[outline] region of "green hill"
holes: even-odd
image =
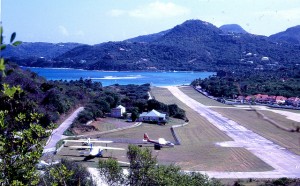
[[[257,69],[274,70],[284,67],[293,68],[299,63],[300,55],[300,50],[299,46],[291,43],[279,43],[265,36],[260,36],[251,34],[229,33],[225,33],[220,29],[210,23],[198,20],[189,20],[171,29],[159,33],[146,36],[142,36],[124,41],[103,43],[91,46],[87,45],[74,46],[70,47],[63,52],[53,54],[43,58],[27,57],[31,55],[25,55],[21,58],[15,58],[11,57],[11,59],[21,65],[27,66],[50,67],[60,67],[89,69],[106,70],[116,70],[120,71],[124,70],[187,70],[214,71],[226,68],[235,70],[240,69],[246,69],[253,70]],[[35,56],[42,56],[40,54]]]

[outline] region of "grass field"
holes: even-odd
[[[276,143],[281,146],[286,148],[299,155],[300,155],[300,133],[294,132],[288,132],[278,128],[262,118],[254,110],[248,109],[230,109],[213,107],[212,109],[218,112],[226,117],[235,121],[256,133]],[[300,125],[300,123],[288,119],[284,116],[270,111],[259,110],[264,114],[271,119],[283,126],[289,127],[298,126]],[[184,87],[186,88],[181,88],[188,96],[198,94],[203,100],[203,95],[197,92],[191,87]],[[191,91],[187,91],[188,88]],[[288,111],[287,109],[283,111]],[[208,97],[207,99],[211,100]]]
[[[120,142],[111,144],[107,146],[120,147],[127,149],[128,141],[132,140],[141,144],[143,148],[151,148],[153,154],[161,164],[173,164],[178,165],[185,170],[226,171],[240,172],[247,171],[266,171],[273,170],[273,168],[255,156],[247,150],[243,148],[227,148],[214,145],[218,142],[228,141],[233,140],[211,124],[204,118],[196,112],[188,107],[171,94],[168,89],[163,88],[153,87],[151,93],[158,100],[167,104],[176,104],[185,110],[190,123],[183,127],[175,128],[176,132],[181,141],[181,145],[177,145],[173,148],[164,148],[158,151],[155,151],[152,144],[145,144],[142,142],[143,134],[147,133],[151,138],[156,139],[163,136],[166,140],[174,141],[170,128],[173,125],[184,124],[183,120],[171,119],[169,123],[164,126],[160,126],[153,124],[148,124],[144,123],[137,127],[121,131],[105,134],[92,135],[94,138],[109,139]],[[296,153],[300,153],[299,150],[300,137],[299,133],[290,133],[277,128],[262,118],[258,116],[256,112],[250,109],[242,109],[231,106],[225,109],[226,105],[214,101],[205,97],[190,87],[182,87],[181,89],[184,93],[207,106],[213,106],[212,109],[233,120],[253,131]],[[269,118],[275,120],[283,125],[290,126],[296,125],[293,121],[286,119],[284,116],[264,110],[260,110]],[[81,161],[85,158],[79,155],[78,150],[74,150],[64,147],[58,154],[59,157],[65,157],[70,158],[75,161]],[[120,161],[128,161],[126,157],[126,151],[105,151],[103,156],[116,158]],[[102,123],[101,130],[110,130],[115,125],[108,121]],[[97,167],[98,158],[84,162],[88,166]]]
[[[243,148],[225,148],[214,145],[217,142],[228,141],[232,140],[221,131],[208,122],[208,121],[176,98],[167,89],[152,87],[152,93],[156,99],[167,104],[175,103],[186,111],[189,122],[187,126],[175,129],[181,141],[182,145],[176,147],[176,151],[179,152],[175,154],[177,160],[177,164],[184,168],[188,168],[192,170],[203,170],[226,171],[260,171],[271,170],[272,168],[247,150]],[[170,158],[167,154],[166,158]]]
[[[286,116],[279,114],[273,112],[268,110],[261,110],[260,112],[264,114],[267,117],[275,121],[282,126],[284,126],[288,128],[293,128],[300,127],[300,119],[299,117],[299,122],[298,122],[291,120],[287,119]]]
[[[214,100],[210,99],[209,99],[205,96],[200,93],[191,87],[187,86],[183,87],[181,87],[180,90],[184,93],[186,94],[193,99],[204,105],[208,106],[212,106],[229,107],[234,107],[230,105],[226,105]]]
[[[181,145],[177,145],[173,148],[164,148],[158,151],[155,151],[152,144],[143,144],[142,139],[144,133],[148,133],[149,137],[155,139],[161,137],[174,142],[174,139],[170,129],[171,125],[176,125],[185,123],[181,120],[171,119],[169,123],[164,126],[160,126],[153,124],[143,124],[137,127],[117,132],[99,135],[93,135],[93,137],[116,140],[124,143],[115,143],[107,145],[111,146],[127,148],[128,144],[125,140],[133,140],[137,142],[141,141],[142,148],[151,148],[154,156],[156,156],[160,164],[173,164],[178,165],[184,170],[229,171],[264,171],[273,170],[273,168],[268,165],[245,149],[243,148],[228,148],[220,147],[215,145],[216,142],[228,141],[232,139],[212,125],[204,118],[174,97],[167,89],[159,88],[153,88],[152,93],[155,97],[158,100],[168,104],[174,103],[185,110],[189,119],[189,124],[175,129],[181,141]],[[61,157],[68,157],[75,161],[81,161],[85,158],[79,155],[78,150],[72,150],[66,147],[64,147],[57,155]],[[128,161],[126,157],[126,151],[108,151],[104,153],[105,157],[111,156],[118,159],[120,161]],[[87,166],[97,167],[98,159],[97,158],[84,162]]]

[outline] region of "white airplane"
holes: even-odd
[[[72,149],[89,149],[88,154],[89,159],[91,159],[97,157],[102,157],[103,155],[103,150],[126,150],[123,148],[110,147],[98,146],[93,146],[93,144],[88,145],[90,146],[68,146]]]
[[[54,165],[59,163],[59,161],[55,161],[55,162],[48,163],[43,160],[41,160],[41,162],[40,160],[38,164],[36,164],[37,169],[43,169],[49,166]]]
[[[93,143],[113,143],[113,141],[102,141],[94,139],[87,138],[87,139],[72,140],[64,140],[64,142],[81,142],[83,146],[84,145],[89,145]]]
[[[144,137],[143,141],[147,142],[152,143],[154,144],[154,148],[157,150],[160,150],[161,147],[174,147],[174,143],[173,143],[169,141],[167,141],[163,138],[159,138],[158,140],[154,140],[150,139],[148,135],[147,134],[146,132],[144,135]]]

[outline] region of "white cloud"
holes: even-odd
[[[146,18],[157,18],[170,17],[174,17],[184,15],[189,13],[189,9],[188,9],[185,7],[177,5],[171,2],[167,3],[160,2],[156,1],[158,2],[154,2],[147,5],[131,11],[130,10],[129,14],[131,17]]]
[[[268,16],[281,19],[292,20],[299,20],[300,18],[300,8],[291,8],[293,9],[280,10],[272,11],[268,11],[258,12],[257,15],[266,16]]]
[[[69,33],[67,29],[65,29],[67,28],[61,25],[59,27],[59,31],[62,35],[67,36],[69,36]]]
[[[81,30],[79,30],[73,35],[78,36],[85,36],[85,33]]]
[[[69,37],[69,38],[73,37],[77,37],[77,38],[85,36],[85,35],[84,31],[80,30],[72,30],[68,29],[64,26],[60,25],[59,27],[58,25],[58,30],[60,34],[64,37]]]
[[[191,11],[187,8],[179,5],[177,5],[171,2],[167,3],[157,1],[149,4],[144,5],[132,10],[127,10],[129,11],[118,9],[113,9],[108,12],[108,15],[113,17],[117,17],[125,15],[132,17],[141,18],[147,18],[145,19],[154,18],[154,19],[161,18],[172,17],[181,16],[189,13]]]
[[[114,17],[118,17],[122,15],[126,14],[126,11],[118,9],[113,9],[109,11],[108,14],[110,16]]]

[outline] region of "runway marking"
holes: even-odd
[[[300,178],[300,171],[296,169],[295,165],[299,165],[300,160],[300,156],[296,155],[292,153],[286,149],[261,136],[233,121],[223,116],[219,113],[214,111],[200,103],[191,98],[185,94],[176,87],[172,86],[167,86],[168,90],[178,99],[207,119],[209,122],[225,133],[235,141],[231,141],[231,145],[241,145],[245,148],[251,152],[256,156],[271,166],[275,169],[275,171],[257,172],[226,172],[228,173],[220,172],[204,172],[215,177],[220,177],[227,176],[237,178],[250,178],[248,177],[263,178],[296,177]]]

